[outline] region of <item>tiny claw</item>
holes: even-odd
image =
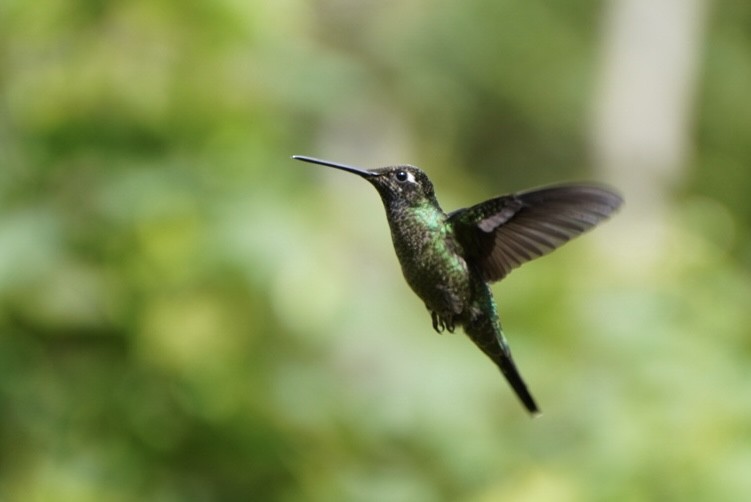
[[[433,329],[438,333],[441,335],[445,328],[445,325],[436,312],[431,312],[431,316]]]
[[[455,327],[454,317],[452,316],[447,319],[442,317],[437,313],[431,310],[431,315],[432,323],[434,330],[440,334],[447,330],[450,333],[454,333]]]

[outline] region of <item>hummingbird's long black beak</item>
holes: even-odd
[[[306,156],[295,155],[291,158],[307,162],[327,166],[346,171],[357,174],[363,177],[370,177],[377,176],[377,173],[372,172],[364,169],[352,166]]]

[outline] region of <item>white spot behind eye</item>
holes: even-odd
[[[407,171],[406,173],[407,175],[406,181],[411,183],[415,183],[416,181],[416,180],[412,172]]]

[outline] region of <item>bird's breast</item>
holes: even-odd
[[[404,276],[410,287],[432,311],[444,313],[458,314],[462,312],[470,296],[469,272],[466,262],[458,251],[458,247],[443,220],[437,219],[431,220],[418,214],[405,218],[397,224],[392,224],[391,228],[394,245]]]

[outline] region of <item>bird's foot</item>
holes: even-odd
[[[433,329],[440,334],[445,330],[451,333],[453,333],[455,329],[455,324],[453,318],[446,318],[442,317],[437,313],[431,310],[431,316]]]
[[[436,312],[431,312],[431,316],[433,329],[441,335],[444,330],[445,326],[440,318]]]

